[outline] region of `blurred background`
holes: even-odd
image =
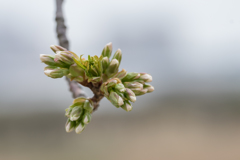
[[[64,78],[54,80],[44,75],[43,70],[45,64],[40,63],[39,54],[53,54],[49,46],[58,43],[55,30],[55,0],[43,0],[39,1],[25,0],[18,1],[10,0],[0,0],[0,45],[1,49],[0,108],[0,160],[36,160],[49,159],[54,160],[77,159],[96,160],[120,160],[124,159],[139,160],[149,159],[154,160],[164,159],[169,160],[235,160],[240,159],[240,47],[240,1],[234,0],[94,0],[65,0],[63,8],[67,30],[67,36],[70,42],[70,49],[79,55],[100,55],[105,44],[112,42],[114,51],[121,47],[124,56],[120,67],[130,72],[147,72],[153,76],[152,85],[156,88],[153,93],[138,97],[132,111],[128,113],[121,109],[114,108],[106,99],[102,100],[100,107],[93,115],[92,121],[80,135],[65,132],[65,122],[64,111],[73,101]],[[85,89],[88,96],[93,96],[89,89]]]

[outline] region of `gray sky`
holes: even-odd
[[[167,92],[172,89],[181,88],[181,83],[188,85],[191,81],[193,89],[199,83],[206,86],[215,85],[218,89],[239,91],[240,67],[239,59],[240,57],[240,9],[239,11],[240,1],[234,0],[167,0],[163,1],[159,0],[80,0],[66,0],[64,4],[64,12],[68,29],[67,32],[70,43],[70,49],[79,55],[81,54],[88,55],[100,55],[102,49],[106,43],[113,42],[113,49],[116,50],[120,47],[123,52],[123,60],[120,68],[124,68],[130,71],[147,72],[153,75],[153,84],[156,89],[156,97]],[[62,79],[53,80],[47,77],[43,74],[43,69],[45,65],[40,63],[39,54],[53,54],[49,48],[50,44],[57,44],[54,16],[55,12],[55,5],[54,1],[46,0],[37,1],[27,0],[15,1],[17,0],[0,0],[0,39],[2,76],[0,80],[0,86],[1,92],[0,97],[1,103],[1,107],[6,108],[11,105],[11,110],[18,107],[12,104],[18,102],[27,106],[44,101],[53,103],[57,102],[67,107],[71,100],[70,93],[68,93],[66,82]]]

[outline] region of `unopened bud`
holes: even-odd
[[[109,79],[107,86],[108,88],[111,87],[115,86],[118,82],[117,79],[111,79],[110,81]]]
[[[85,112],[85,114],[84,114],[82,119],[84,124],[88,124],[91,120],[91,114],[89,112]]]
[[[143,89],[143,84],[142,84],[138,82],[124,82],[124,86],[127,88],[131,88],[129,89],[136,88]]]
[[[53,51],[54,52],[56,53],[58,51],[67,51],[67,49],[60,46],[55,45],[51,45],[50,47]]]
[[[44,68],[44,74],[48,76],[48,77],[55,78],[62,78],[63,76],[68,74],[69,73],[68,69],[64,68],[61,68],[52,66],[48,66]]]
[[[143,80],[145,82],[151,82],[152,80],[152,76],[150,74],[144,73],[140,73],[140,78],[139,76],[138,80]]]
[[[71,121],[70,120],[69,118],[66,123],[65,128],[66,132],[70,132],[73,131],[74,127],[74,125],[75,123]]]
[[[135,102],[136,101],[136,97],[135,94],[131,89],[127,88],[126,87],[126,92],[125,93],[127,94],[125,94],[128,99],[132,102]]]
[[[119,107],[123,105],[124,104],[123,100],[116,92],[112,91],[111,91],[109,96],[109,100],[111,101],[114,106]]]
[[[85,126],[84,124],[80,123],[75,127],[75,131],[78,135],[79,134],[84,130]]]
[[[109,64],[109,58],[107,57],[103,57],[102,62],[103,72],[108,68]]]
[[[90,101],[88,100],[86,100],[83,107],[84,109],[91,113],[92,112],[94,108]]]
[[[75,106],[72,110],[70,115],[70,119],[71,121],[75,121],[80,118],[81,115],[83,110],[80,106]]]
[[[44,63],[51,66],[55,66],[56,64],[56,62],[54,60],[54,56],[49,55],[45,54],[40,54],[40,60]]]
[[[66,117],[70,118],[70,114],[72,109],[70,107],[65,110],[66,111],[65,114]]]
[[[120,49],[118,49],[115,53],[112,59],[117,59],[120,65],[122,57],[122,53]]]
[[[123,70],[119,72],[113,77],[119,78],[120,80],[124,78],[127,74],[127,71],[125,69],[121,69]]]
[[[121,108],[128,112],[132,110],[132,106],[129,102],[125,101],[124,103],[125,104],[121,106]]]
[[[154,91],[154,87],[152,85],[148,84],[144,84],[144,89],[147,89],[147,93],[153,92]]]
[[[112,51],[112,43],[111,42],[107,44],[106,45],[103,50],[102,52],[102,56],[105,57],[106,57],[110,58]]]
[[[121,80],[124,82],[130,82],[140,77],[140,74],[136,72],[131,72],[127,73],[127,75]]]
[[[64,68],[69,66],[64,63],[60,61],[56,62],[54,61],[55,57],[55,56],[48,55],[44,54],[40,54],[40,60],[44,63],[48,65],[53,66],[63,67]]]
[[[147,93],[148,90],[146,89],[132,88],[134,89],[130,89],[135,93],[136,96],[144,95],[143,94]]]
[[[113,87],[120,92],[125,92],[126,90],[126,89],[122,83],[119,83],[115,85],[117,86]]]
[[[106,70],[105,73],[109,76],[110,76],[118,71],[119,63],[117,59],[113,59],[110,63],[110,64]]]
[[[74,62],[73,58],[73,54],[68,51],[57,51],[57,53],[56,53],[54,61],[56,62],[60,60],[61,61],[69,65],[73,64]]]

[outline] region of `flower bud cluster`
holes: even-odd
[[[151,82],[152,80],[152,76],[150,74],[144,73],[129,72],[125,77],[121,80],[125,87],[131,89],[135,94],[137,96],[143,95],[143,94],[152,92],[153,90],[154,92],[154,87],[152,85],[145,83],[147,82]]]
[[[119,78],[113,78],[109,80],[101,85],[101,90],[104,94],[104,95],[114,106],[118,108],[120,107],[127,111],[131,111],[132,110],[132,106],[130,102],[134,102],[136,101],[136,97],[134,93],[134,92],[130,91],[132,90],[124,87],[126,86],[124,86]]]
[[[144,73],[140,73],[132,72],[128,73],[123,68],[123,70],[117,73],[114,77],[114,78],[110,79],[106,82],[101,85],[101,90],[104,94],[104,95],[112,104],[118,108],[120,107],[127,111],[131,111],[132,110],[132,106],[130,102],[135,102],[136,100],[136,96],[139,96],[154,91],[154,87],[149,84],[144,83],[147,82],[151,82],[152,80],[152,76],[148,74]]]
[[[70,132],[74,130],[75,128],[75,132],[79,134],[80,133],[83,131],[86,126],[91,120],[91,114],[93,110],[93,105],[90,99],[87,99],[83,97],[80,97],[74,100],[72,105],[68,108],[66,110],[65,116],[69,118],[68,119],[65,126],[66,132]]]
[[[61,78],[64,76],[66,76],[72,80],[74,80],[78,82],[83,82],[81,81],[85,80],[85,72],[82,68],[78,67],[76,63],[74,61],[73,57],[78,58],[79,58],[76,54],[60,46],[52,45],[49,47],[54,51],[55,55],[51,55],[41,54],[40,56],[40,60],[44,63],[48,65],[48,66],[44,68],[44,72],[48,77],[55,78]]]
[[[144,94],[152,92],[154,90],[153,86],[147,83],[152,81],[152,76],[146,73],[127,72],[124,68],[119,72],[119,68],[122,58],[122,53],[120,49],[115,52],[112,58],[110,58],[112,54],[112,43],[108,43],[104,48],[100,57],[96,56],[89,56],[85,59],[82,54],[79,58],[75,53],[68,50],[60,46],[54,45],[50,46],[50,47],[56,55],[52,55],[40,54],[40,60],[47,65],[44,69],[44,74],[52,78],[61,78],[65,76],[72,80],[79,82],[79,83],[92,89],[91,87],[96,87],[94,88],[103,98],[103,94],[116,108],[121,108],[127,111],[131,111],[132,107],[131,102],[136,102],[136,97]],[[73,105],[66,109],[66,115],[68,118],[66,125],[66,131],[69,132],[75,129],[76,133],[81,133],[85,126],[90,122],[91,118],[91,114],[93,110],[93,104],[97,104],[90,99],[81,97],[74,100]]]

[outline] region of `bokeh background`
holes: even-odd
[[[40,63],[39,54],[53,54],[49,48],[50,44],[58,44],[55,29],[55,0],[34,1],[30,0],[0,0],[0,41],[1,55],[0,66],[1,70],[0,87],[0,160],[40,160],[44,159],[59,160],[71,159],[102,160],[120,160],[124,159],[151,160],[214,160],[235,160],[240,159],[240,37],[240,1],[234,0],[94,0],[65,0],[64,7],[64,13],[67,27],[67,35],[70,42],[70,49],[79,55],[99,55],[107,42],[113,42],[113,50],[121,49],[123,53],[123,59],[120,67],[130,71],[150,73],[153,77],[154,92],[137,98],[137,102],[133,104],[133,110],[128,113],[121,109],[114,108],[105,98],[101,103],[101,107],[93,114],[93,120],[80,135],[73,133],[66,133],[64,128],[66,119],[63,112],[73,101],[64,78],[54,80],[44,75],[43,70],[45,65]],[[88,96],[93,96],[89,89],[85,89]]]

